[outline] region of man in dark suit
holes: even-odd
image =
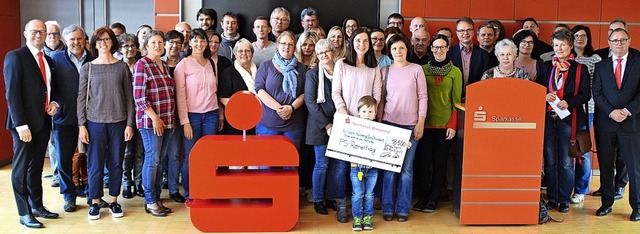
[[[11,130],[13,141],[14,156],[12,162],[12,184],[21,224],[31,228],[40,228],[44,226],[34,217],[50,218],[57,218],[59,214],[50,212],[43,206],[42,197],[42,175],[45,152],[49,138],[51,127],[51,116],[57,112],[58,106],[56,102],[50,102],[52,77],[52,62],[50,58],[42,53],[47,31],[44,23],[39,20],[31,20],[26,26],[23,34],[26,39],[26,46],[7,53],[4,64],[4,76],[8,109],[6,124],[6,129]]]
[[[593,96],[596,106],[596,119],[594,124],[597,131],[598,159],[601,170],[600,181],[602,194],[601,199],[602,205],[596,212],[596,216],[604,216],[611,212],[614,199],[614,183],[613,170],[615,158],[619,151],[626,163],[629,175],[629,203],[633,210],[630,216],[630,221],[640,221],[640,195],[638,190],[640,185],[640,143],[640,84],[640,53],[629,53],[629,45],[631,41],[628,32],[623,28],[617,28],[609,36],[609,43],[612,53],[612,57],[607,58],[596,65],[593,83]]]
[[[58,168],[60,180],[60,193],[63,194],[65,202],[64,209],[68,213],[76,210],[76,198],[78,194],[76,187],[73,181],[73,172],[72,168],[75,151],[77,146],[79,133],[77,117],[77,98],[80,67],[93,59],[91,55],[85,51],[85,33],[84,29],[76,25],[71,25],[63,29],[62,35],[67,46],[66,50],[55,52],[52,55],[53,65],[56,69],[53,72],[57,82],[54,83],[53,89],[56,90],[54,100],[56,100],[60,106],[60,111],[53,116],[54,127],[53,134],[56,144],[57,155],[59,156],[59,161]]]
[[[473,45],[474,33],[474,23],[472,19],[468,17],[464,17],[456,20],[456,33],[460,42],[459,46],[451,46],[447,56],[451,60],[453,64],[461,70],[463,74],[463,93],[462,91],[463,99],[466,95],[466,90],[465,86],[481,80],[484,71],[490,68],[489,61],[489,56],[486,51]]]
[[[629,180],[627,170],[622,155],[615,155],[615,200],[622,199],[625,191],[625,188]],[[614,30],[618,28],[622,28],[628,30],[626,21],[618,18],[613,20],[609,25],[608,34],[611,34]],[[611,57],[612,53],[610,47],[605,47],[607,48],[602,48],[594,52],[603,58]],[[593,196],[602,196],[601,188],[592,193]],[[636,49],[629,47],[629,52],[633,54],[634,53],[640,53]],[[596,134],[596,140],[598,135]]]

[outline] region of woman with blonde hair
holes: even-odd
[[[333,52],[333,59],[337,61],[338,59],[343,58],[346,56],[346,42],[345,44],[346,37],[344,32],[342,28],[338,26],[333,26],[335,27],[332,27],[327,35],[327,39],[330,41],[330,45]]]
[[[315,45],[318,40],[316,33],[307,32],[303,32],[300,36],[296,44],[296,50],[294,54],[298,61],[304,64],[308,68],[313,67],[318,64],[318,59],[315,53]]]

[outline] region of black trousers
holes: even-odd
[[[622,156],[619,151],[618,151],[615,157],[615,164],[614,162],[615,167],[614,178],[615,184],[615,188],[624,187],[628,184],[629,179],[627,169],[625,165],[624,160]],[[594,130],[594,137],[596,142],[596,146],[599,151],[598,141],[599,135],[597,130]]]
[[[625,163],[628,174],[629,184],[629,200],[630,206],[634,209],[640,209],[640,197],[638,191],[640,187],[640,132],[628,132],[620,130],[617,132],[606,132],[598,131],[598,143],[598,160],[600,167],[600,178],[602,195],[601,200],[603,206],[612,206],[614,201],[616,183],[614,176],[614,169],[618,155],[621,155]]]
[[[414,165],[414,174],[417,171],[421,171],[419,176],[427,176],[421,182],[426,182],[430,184],[420,184],[421,188],[419,192],[420,200],[425,202],[432,201],[437,204],[440,199],[441,192],[445,182],[446,176],[446,168],[450,146],[451,146],[452,140],[446,140],[446,129],[425,129],[423,136],[420,140],[416,152],[416,158],[421,157],[424,159],[419,161],[421,165]]]
[[[42,128],[37,131],[31,130],[32,138],[31,142],[25,142],[21,141],[18,132],[14,129],[11,130],[13,142],[13,150],[14,154],[12,162],[12,171],[11,178],[14,195],[19,215],[21,216],[31,214],[31,208],[43,208],[42,196],[43,192],[42,183],[42,175],[45,152],[50,138],[51,124],[51,119],[46,116]]]

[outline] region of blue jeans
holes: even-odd
[[[579,164],[576,159],[575,173],[575,177],[574,194],[588,194],[590,190],[589,184],[590,184],[591,173],[591,169],[590,154],[589,152],[581,156],[582,164]],[[593,118],[594,114],[589,112],[589,122],[588,126],[591,126],[593,122]]]
[[[120,193],[120,189],[123,173],[122,164],[124,157],[125,142],[124,139],[124,133],[126,126],[126,121],[114,123],[96,123],[91,121],[87,121],[86,125],[89,135],[90,141],[87,147],[88,190],[88,198],[95,199],[101,198],[104,194],[103,189],[103,176],[105,165],[108,167],[108,171],[112,174],[109,179],[109,195],[116,198]]]
[[[142,182],[145,194],[145,203],[150,204],[155,203],[160,200],[162,175],[162,162],[166,154],[170,139],[175,129],[164,129],[164,132],[162,136],[155,135],[153,129],[139,129],[142,137],[145,150],[145,156],[142,174]]]
[[[218,110],[216,110],[203,113],[188,113],[188,116],[190,123],[192,129],[193,135],[192,139],[188,139],[184,136],[184,160],[182,166],[182,182],[186,198],[189,198],[189,158],[190,152],[193,147],[198,140],[203,136],[216,134],[218,126],[219,119],[219,115]]]
[[[413,180],[413,163],[417,146],[418,145],[413,136],[414,125],[400,125],[384,121],[383,123],[394,126],[410,130],[412,132],[410,138],[411,148],[407,149],[400,174],[385,170],[383,174],[382,205],[383,214],[393,214],[395,209],[395,213],[406,216],[408,215],[411,207]],[[396,188],[396,179],[399,174],[400,178]]]
[[[312,185],[314,202],[322,202],[324,197],[325,187],[326,182],[326,193],[328,199],[346,199],[346,173],[349,163],[338,159],[330,158],[325,156],[327,145],[316,145],[314,147],[316,159],[312,177],[313,187]]]
[[[549,201],[557,203],[566,204],[570,204],[570,197],[573,189],[575,176],[573,159],[568,155],[571,130],[571,126],[563,121],[558,117],[552,117],[547,114],[545,121],[544,144],[544,164],[545,180],[547,187],[547,196]]]
[[[378,171],[376,168],[364,168],[356,167],[352,166],[350,170],[350,177],[352,185],[352,213],[353,217],[361,219],[365,216],[373,216],[374,212],[373,206],[374,200],[374,194],[373,194],[377,179]],[[364,174],[361,181],[358,177],[358,173],[361,172]]]
[[[300,152],[300,147],[302,143],[302,141],[304,137],[304,129],[295,130],[289,131],[281,131],[273,130],[265,126],[261,123],[257,123],[259,124],[256,127],[256,135],[261,136],[283,135],[291,140],[296,148],[297,151]],[[265,166],[259,166],[259,169],[268,169],[271,167]]]
[[[181,159],[180,150],[183,143],[183,127],[177,125],[174,132],[169,140],[166,156],[163,161],[164,172],[166,173],[167,181],[170,195],[179,192],[179,178],[181,166],[180,161]]]

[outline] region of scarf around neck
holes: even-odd
[[[241,76],[247,87],[250,92],[255,94],[256,93],[255,88],[255,80],[257,68],[255,64],[251,61],[251,68],[250,66],[251,74],[244,69],[240,64],[237,59],[234,62],[234,66],[235,68]]]
[[[297,80],[298,72],[296,69],[298,62],[294,55],[289,61],[285,59],[279,54],[278,50],[274,53],[273,60],[277,66],[278,65],[281,70],[284,77],[283,81],[282,86],[284,93],[289,95],[295,98],[296,96]]]
[[[434,59],[428,62],[429,66],[428,71],[435,76],[435,81],[436,85],[439,85],[442,81],[444,76],[446,76],[450,71],[452,67],[453,66],[451,61],[448,58],[444,60],[440,62],[439,62]]]
[[[317,65],[319,66],[318,83],[318,87],[316,103],[325,103],[325,91],[324,93],[325,83],[324,79],[325,75],[331,82],[333,78],[333,75],[329,75],[326,71],[323,65]]]

